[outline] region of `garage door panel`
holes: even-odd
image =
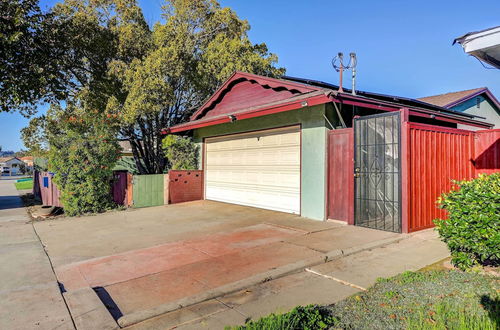
[[[233,171],[224,173],[224,169],[218,173],[207,176],[206,181],[207,186],[218,184],[237,185],[237,184],[252,185],[259,185],[264,189],[267,187],[276,187],[277,190],[281,187],[288,187],[297,190],[297,181],[300,180],[300,176],[295,172],[278,172],[265,173],[254,171]]]
[[[286,165],[288,164],[298,166],[297,164],[300,164],[300,153],[297,152],[297,146],[287,146],[289,147],[277,148],[256,148],[251,150],[238,148],[239,149],[215,150],[207,150],[207,153],[210,153],[210,157],[207,157],[207,162],[205,163],[209,166],[226,165],[241,165],[245,166],[249,165],[266,165],[270,166],[275,165]],[[227,154],[231,152],[239,155],[236,157],[229,157]]]
[[[206,181],[206,198],[220,201],[295,213],[300,213],[300,133],[298,127],[283,129],[269,130],[217,138],[206,139],[205,175]]]

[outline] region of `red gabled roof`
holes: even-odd
[[[241,72],[236,71],[228,78],[206,102],[190,117],[191,121],[203,118],[213,117],[260,105],[284,100],[300,94],[320,90],[320,88],[300,83]]]
[[[500,109],[500,104],[493,94],[489,90],[487,87],[482,87],[461,91],[453,92],[431,96],[419,98],[417,99],[420,101],[435,105],[446,108],[451,108],[459,104],[469,100],[481,94],[485,93],[492,102]]]
[[[475,120],[472,116],[458,113],[428,104],[407,99],[403,102],[393,97],[364,92],[360,95],[352,95],[348,93],[339,93],[336,86],[320,82],[307,80],[301,81],[296,80],[271,78],[242,72],[236,72],[228,78],[220,88],[191,116],[190,121],[161,130],[163,134],[182,132],[203,127],[227,123],[233,121],[263,116],[276,113],[298,109],[331,102],[341,103],[387,111],[397,111],[403,108],[409,109],[411,115],[422,116],[428,118],[486,128],[493,125]]]
[[[302,93],[286,99],[250,107],[222,114],[211,116],[207,116],[200,119],[194,120],[177,125],[162,131],[162,133],[174,133],[208,126],[230,122],[234,120],[239,120],[257,117],[301,108],[331,102],[328,92],[320,90],[317,91]]]

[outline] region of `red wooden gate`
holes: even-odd
[[[353,171],[354,167],[353,160],[353,128],[339,129],[328,131],[328,193],[327,204],[328,210],[327,214],[329,219],[339,220],[344,221],[350,224],[354,224],[354,188]]]
[[[127,196],[127,190],[128,186],[127,181],[127,176],[128,172],[126,171],[115,171],[113,174],[114,179],[112,187],[112,190],[113,200],[116,204],[121,205],[128,205]]]

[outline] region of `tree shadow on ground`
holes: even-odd
[[[0,210],[22,208],[23,206],[19,195],[14,195],[10,196],[0,196]]]

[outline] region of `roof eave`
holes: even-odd
[[[459,104],[469,100],[484,93],[489,97],[489,98],[497,107],[500,111],[500,103],[487,87],[484,88],[476,92],[466,96],[458,100],[452,102],[442,107],[449,109]]]
[[[331,95],[331,101],[358,106],[371,108],[384,111],[397,111],[403,109],[408,109],[411,115],[434,119],[458,124],[462,124],[482,128],[490,128],[494,126],[493,124],[479,121],[467,118],[458,113],[456,114],[446,113],[435,110],[412,107],[404,105],[395,104],[374,99],[342,93],[337,93],[336,96]],[[352,99],[350,101],[342,100],[342,98]]]
[[[434,119],[459,124],[469,125],[480,128],[491,128],[493,124],[488,123],[466,118],[457,113],[457,114],[444,113],[434,110],[418,108],[384,102],[379,100],[342,93],[327,93],[306,98],[278,105],[266,106],[256,109],[227,115],[200,122],[194,121],[181,124],[162,130],[161,134],[171,134],[183,132],[204,127],[227,123],[238,120],[253,118],[306,107],[333,102],[341,103],[359,106],[385,111],[398,111],[402,109],[408,109],[411,115]]]
[[[204,121],[193,121],[181,124],[162,130],[161,134],[167,134],[178,133],[209,126],[221,124],[239,120],[253,118],[282,112],[289,111],[321,104],[329,103],[330,99],[328,93],[317,95],[302,99],[284,103],[278,105],[266,106],[251,110],[229,114]]]

